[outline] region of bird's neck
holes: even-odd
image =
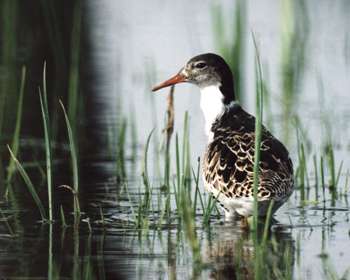
[[[213,133],[211,130],[212,126],[216,119],[221,117],[227,109],[229,109],[232,105],[236,103],[234,100],[233,90],[232,93],[232,98],[228,98],[226,94],[222,92],[222,87],[220,83],[216,85],[212,85],[201,88],[201,97],[200,106],[203,112],[205,120],[205,131],[208,137],[209,143],[213,138]]]

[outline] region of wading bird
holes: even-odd
[[[208,145],[203,160],[203,176],[205,189],[214,196],[223,208],[225,213],[225,219],[229,220],[238,215],[243,217],[243,223],[247,225],[247,218],[253,215],[254,205],[253,187],[255,143],[255,118],[241,108],[235,99],[233,75],[229,67],[222,57],[211,53],[196,56],[189,60],[183,68],[173,77],[154,87],[151,91],[156,91],[162,88],[184,82],[192,83],[198,86],[201,92],[201,99],[200,104],[206,122],[205,129],[208,136]],[[258,216],[265,216],[271,201],[273,201],[272,214],[286,201],[293,191],[293,166],[287,150],[282,143],[273,136],[263,125],[261,138],[259,172],[259,183],[257,192],[258,206]]]

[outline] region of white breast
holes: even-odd
[[[212,85],[200,89],[201,91],[201,97],[200,106],[203,112],[205,120],[205,129],[206,133],[208,136],[208,141],[210,142],[213,138],[213,134],[211,131],[211,127],[216,118],[224,112],[224,106],[222,102],[223,95],[222,94],[219,88],[219,85]]]

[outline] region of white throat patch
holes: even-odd
[[[219,88],[220,84],[217,85],[213,85],[201,88],[201,97],[200,106],[203,112],[205,120],[205,130],[208,137],[209,143],[213,138],[213,134],[211,131],[211,127],[216,118],[224,112],[225,108],[224,104],[222,102],[223,96]]]

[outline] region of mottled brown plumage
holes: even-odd
[[[215,54],[209,53],[194,57],[173,77],[152,89],[155,91],[168,86],[183,82],[189,82],[198,86],[201,91],[201,107],[205,116],[206,126],[209,142],[203,161],[203,176],[205,188],[215,197],[223,208],[228,219],[237,213],[244,217],[252,216],[254,203],[253,188],[253,174],[255,147],[255,118],[242,109],[240,105],[235,101],[233,78],[231,70],[223,58]],[[277,210],[288,198],[293,191],[293,168],[287,149],[264,126],[262,130],[261,157],[259,167],[258,206],[258,214],[264,217],[271,201],[274,201],[273,212]]]
[[[253,205],[253,177],[255,138],[255,118],[243,110],[236,102],[227,107],[224,113],[216,119],[212,126],[213,139],[208,145],[203,161],[203,175],[205,188],[216,197],[229,216],[236,212],[243,216],[248,216],[252,215]],[[274,212],[289,197],[293,190],[293,167],[286,148],[263,127],[262,130],[261,155],[259,170],[259,176],[258,199],[261,205],[259,208],[259,215],[265,216],[269,200],[274,200]]]

